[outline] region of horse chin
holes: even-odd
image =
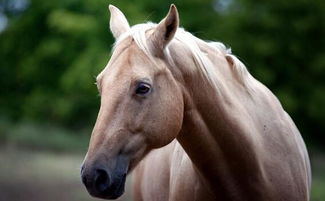
[[[102,197],[100,197],[105,199],[112,200],[119,198],[122,194],[123,196],[123,194],[125,190],[126,174],[123,174],[120,179],[116,182],[115,182],[114,186],[116,186],[115,188],[111,189],[104,194],[107,194]]]

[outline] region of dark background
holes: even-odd
[[[78,178],[79,165],[82,161],[82,156],[86,151],[91,130],[96,118],[100,101],[97,90],[94,84],[96,75],[103,69],[110,57],[110,51],[114,40],[108,29],[109,12],[107,8],[110,3],[120,8],[127,17],[131,25],[148,21],[159,22],[166,14],[171,3],[175,3],[179,11],[181,25],[199,38],[224,42],[245,63],[251,74],[271,89],[280,100],[287,112],[291,115],[306,141],[311,157],[314,173],[312,201],[325,200],[325,134],[325,87],[324,83],[325,73],[325,2],[321,0],[192,0],[159,1],[145,0],[134,1],[74,0],[57,0],[53,1],[35,0],[0,0],[0,159],[0,200],[28,200],[60,200],[89,199]],[[67,191],[71,193],[55,197]]]

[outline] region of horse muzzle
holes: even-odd
[[[105,199],[116,199],[121,196],[124,192],[126,177],[128,169],[129,162],[126,157],[118,156],[115,165],[114,169],[109,167],[108,163],[104,164],[101,162],[95,162],[89,165],[84,164],[81,169],[81,177],[82,181],[90,195],[100,198]]]

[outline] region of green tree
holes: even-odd
[[[1,0],[0,5],[0,13],[8,17],[9,23],[5,30],[0,33],[0,95],[0,115],[18,121],[29,119],[41,122],[49,122],[72,128],[91,127],[98,110],[99,100],[94,82],[94,78],[106,64],[114,40],[108,30],[108,14],[107,7],[110,2],[119,7],[127,16],[131,25],[149,20],[157,22],[165,15],[172,0],[160,1],[144,0],[136,2],[117,1],[65,0],[50,1],[32,0],[28,1],[18,0]],[[325,130],[325,88],[324,84],[325,70],[324,40],[325,30],[325,4],[320,0],[309,1],[305,0],[272,1],[234,0],[177,0],[176,4],[180,13],[181,25],[202,39],[221,41],[232,47],[234,53],[240,57],[254,76],[265,84],[279,97],[285,108],[296,122],[306,139],[318,142],[325,137],[320,134]],[[26,2],[25,9],[15,10],[14,1]]]

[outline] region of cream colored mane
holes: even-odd
[[[255,79],[251,76],[244,64],[235,56],[231,52],[231,48],[227,49],[223,43],[219,42],[209,42],[203,41],[193,35],[182,28],[178,28],[176,33],[171,43],[175,40],[179,41],[187,47],[190,51],[197,65],[211,83],[218,89],[217,80],[215,79],[216,75],[215,66],[206,55],[199,47],[198,40],[200,40],[207,43],[210,47],[224,55],[226,58],[231,59],[233,64],[232,69],[237,77],[238,81],[248,89],[248,91],[252,91],[253,89],[252,85]],[[144,24],[138,24],[133,26],[126,32],[119,37],[116,41],[114,47],[126,38],[130,36],[132,37],[139,48],[153,61],[154,61],[152,54],[149,47],[147,43],[146,32],[156,27],[158,25],[153,23],[149,22]],[[170,44],[165,49],[165,55],[169,63],[173,66],[174,64],[172,57],[169,53],[170,51]]]

